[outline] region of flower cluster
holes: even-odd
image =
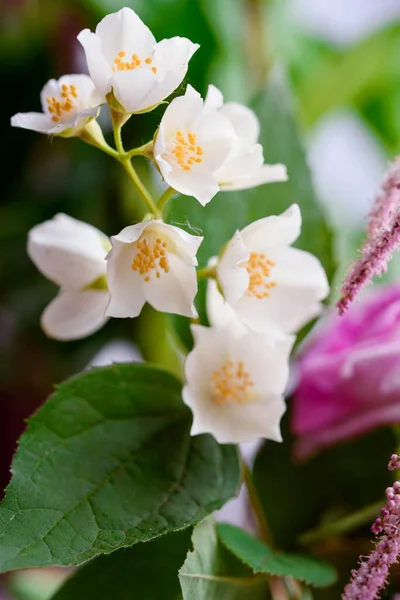
[[[184,95],[174,98],[169,104],[164,100],[183,82],[190,59],[199,46],[180,36],[158,42],[132,9],[125,8],[102,19],[94,33],[86,29],[77,36],[85,51],[89,75],[69,75],[45,84],[41,94],[42,113],[19,113],[12,118],[12,125],[63,137],[77,136],[117,159],[138,189],[149,210],[143,222],[126,227],[110,239],[93,227],[62,214],[30,230],[27,252],[40,271],[60,287],[59,294],[42,314],[42,325],[47,335],[63,340],[85,337],[100,328],[109,317],[138,317],[146,301],[157,310],[197,319],[195,303],[198,276],[208,276],[207,310],[211,328],[193,324],[194,348],[186,358],[183,400],[194,411],[192,434],[211,432],[220,443],[242,442],[259,437],[281,440],[279,421],[285,409],[284,394],[289,372],[289,358],[296,331],[321,311],[321,301],[328,295],[328,285],[323,268],[315,256],[291,247],[301,232],[301,212],[296,204],[281,215],[263,218],[236,232],[218,257],[210,258],[209,265],[196,273],[198,248],[204,239],[163,221],[163,207],[168,198],[178,193],[194,197],[204,206],[220,191],[238,190],[288,179],[284,165],[264,165],[262,146],[258,143],[260,125],[252,110],[233,102],[224,103],[221,92],[210,84],[205,100],[188,84]],[[131,115],[152,110],[161,103],[168,104],[153,139],[142,147],[125,151],[120,130]],[[156,203],[140,180],[131,162],[138,154],[151,159],[169,188]],[[96,120],[102,104],[108,104],[114,127],[115,149],[108,145]]]
[[[399,534],[400,520],[400,481],[395,481],[393,486],[386,488],[386,505],[381,511],[381,516],[376,519],[371,529],[372,533],[381,536],[367,560],[361,560],[359,568],[352,571],[352,579],[346,587],[342,596],[342,600],[374,600],[380,597],[380,593],[386,586],[390,566],[398,562],[400,551],[400,538]],[[392,455],[388,467],[390,471],[399,466],[400,460],[397,455]]]

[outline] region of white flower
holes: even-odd
[[[194,349],[188,354],[185,365],[186,384],[183,389],[183,400],[193,411],[193,424],[190,434],[211,433],[219,443],[241,443],[261,437],[278,441],[282,441],[279,424],[285,409],[283,394],[287,383],[289,371],[288,360],[294,340],[293,336],[285,336],[278,340],[274,340],[251,330],[238,329],[231,324],[226,326],[208,328],[192,324],[192,331],[194,338]]]
[[[41,95],[42,113],[35,112],[19,113],[13,116],[11,120],[11,126],[34,130],[41,133],[69,137],[77,134],[82,129],[94,118],[98,116],[101,99],[90,77],[83,74],[61,76],[59,80],[52,79],[42,88]]]
[[[109,299],[105,276],[105,258],[110,246],[108,238],[94,227],[63,214],[58,214],[52,219],[36,226],[30,230],[28,238],[28,254],[38,269],[49,279],[62,288],[59,293],[44,311],[41,320],[42,328],[48,336],[61,340],[69,340],[83,338],[97,331],[106,321],[105,312]]]
[[[127,113],[135,113],[145,111],[157,105],[170,95],[181,83],[187,71],[189,59],[200,46],[185,38],[175,37],[157,43],[152,33],[131,8],[123,8],[118,12],[108,15],[97,25],[95,34],[88,29],[79,32],[78,39],[85,51],[89,72],[103,98],[112,90],[117,101]]]
[[[294,333],[321,312],[321,301],[329,294],[329,287],[324,269],[316,257],[307,252],[290,247],[300,234],[301,224],[300,208],[293,204],[289,209],[279,216],[270,216],[254,222],[235,234],[224,250],[216,268],[218,283],[226,301],[228,312],[224,311],[223,301],[215,284],[209,285],[207,306],[211,323],[218,324],[232,320],[232,309],[236,317],[247,326],[259,332],[276,333]]]
[[[286,167],[281,164],[270,165],[264,164],[263,153],[263,148],[258,142],[260,127],[259,121],[254,112],[246,106],[233,102],[223,104],[223,97],[220,91],[214,86],[210,84],[204,104],[204,111],[209,112],[218,111],[218,114],[223,115],[229,120],[233,127],[235,135],[230,154],[214,174],[222,191],[228,191],[246,189],[267,183],[288,181]]]
[[[235,137],[234,128],[227,117],[215,111],[204,110],[204,103],[200,95],[189,84],[184,96],[175,98],[167,108],[161,121],[154,147],[154,156],[162,175],[170,186],[183,194],[195,197],[203,206],[209,202],[219,190],[218,182],[215,173],[227,158],[231,150]]]
[[[198,316],[193,303],[197,291],[196,254],[203,238],[191,235],[179,228],[166,224],[160,220],[149,220],[136,225],[128,226],[116,236],[111,237],[112,249],[107,258],[107,279],[111,295],[107,313],[111,317],[135,317],[139,315],[146,301],[157,310],[192,317]]]

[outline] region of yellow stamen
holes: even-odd
[[[249,296],[259,299],[265,298],[270,296],[270,290],[278,284],[274,281],[267,281],[271,274],[271,269],[275,266],[275,262],[269,259],[262,253],[251,252],[250,257],[245,266],[246,269],[249,275],[249,285],[246,294]]]
[[[135,272],[138,271],[141,275],[145,275],[144,280],[146,282],[150,281],[150,276],[152,271],[155,271],[156,278],[161,278],[161,271],[168,273],[170,269],[168,258],[168,254],[166,250],[168,244],[159,237],[155,239],[149,236],[150,237],[142,237],[141,240],[136,243],[136,252],[131,265],[131,269]]]
[[[126,51],[119,51],[114,61],[114,65],[116,65],[112,67],[113,72],[117,71],[130,71],[145,65],[147,66],[152,64],[154,60],[150,57],[146,57],[143,62],[137,53],[131,55],[131,61],[122,60],[126,55]],[[152,70],[155,74],[157,71],[156,67],[152,67]]]
[[[171,152],[175,157],[178,165],[182,170],[189,171],[192,169],[192,165],[202,163],[203,159],[199,157],[203,154],[203,147],[196,145],[197,134],[193,132],[189,132],[185,135],[181,130],[177,130],[175,137],[175,145]]]
[[[64,116],[70,117],[69,113],[75,108],[75,104],[74,99],[78,98],[78,94],[76,86],[72,85],[62,84],[61,86],[60,99],[55,96],[50,96],[46,98],[46,102],[48,106],[49,113],[53,115],[52,120],[53,122],[57,122]]]
[[[255,385],[249,372],[245,370],[245,364],[241,361],[234,361],[228,360],[218,369],[211,374],[211,396],[213,403],[218,404],[235,403],[242,404],[252,399],[252,389]]]

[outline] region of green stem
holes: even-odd
[[[148,208],[149,212],[157,218],[161,218],[161,215],[150,194],[146,188],[137,174],[131,163],[129,159],[120,158],[119,161],[122,165],[130,178],[137,188]]]
[[[165,190],[165,191],[161,196],[158,201],[157,206],[158,210],[162,213],[164,206],[169,199],[176,194],[177,194],[176,190],[170,187]]]
[[[101,150],[110,156],[114,158],[119,158],[119,153],[108,144],[105,140],[101,129],[96,120],[93,120],[88,123],[85,128],[80,131],[78,135],[84,142],[89,144]]]
[[[268,55],[267,40],[267,29],[265,21],[265,5],[264,0],[244,0],[245,18],[245,34],[244,38],[246,47],[249,67],[255,89],[261,88],[266,82],[270,67]]]
[[[162,366],[170,371],[181,381],[184,379],[183,370],[184,359],[187,352],[177,334],[173,328],[167,314],[156,311],[150,305],[146,304],[135,324],[135,339],[145,360]]]
[[[122,127],[126,120],[123,115],[115,111],[111,110],[115,143],[118,154],[117,158],[136,187],[146,204],[150,213],[157,218],[162,217],[156,206],[151,195],[137,174],[136,171],[132,165],[130,159],[125,152],[122,139]]]
[[[119,123],[115,123],[114,121],[114,125],[113,127],[115,144],[117,151],[118,152],[120,156],[125,154],[125,153],[122,140],[122,125]]]
[[[338,520],[327,524],[309,531],[301,535],[299,539],[299,542],[304,545],[308,545],[333,535],[341,534],[350,532],[374,520],[384,504],[384,500],[377,502]]]
[[[153,156],[153,142],[152,140],[144,144],[125,153],[125,158],[130,159],[135,156],[143,156],[148,158],[152,158]]]
[[[260,535],[262,540],[272,547],[275,545],[263,508],[253,481],[251,472],[246,462],[242,458],[242,470],[244,482],[246,486],[251,506],[257,519],[260,531]]]
[[[207,278],[216,279],[217,275],[215,266],[211,267],[204,267],[198,270],[197,273],[197,279]]]

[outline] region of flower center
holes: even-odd
[[[150,275],[153,270],[157,278],[161,278],[161,271],[168,273],[170,268],[168,259],[167,246],[167,242],[163,241],[159,237],[154,240],[143,238],[136,243],[136,253],[131,264],[131,268],[134,272],[139,271],[140,275],[144,275],[144,281],[146,282],[150,281]]]
[[[78,94],[76,86],[63,84],[61,87],[61,98],[57,98],[56,96],[46,98],[49,113],[52,114],[52,122],[59,122],[63,116],[71,117],[71,111],[76,108],[75,99],[78,98]]]
[[[213,372],[211,376],[211,391],[212,401],[216,404],[225,404],[230,402],[234,402],[239,404],[243,404],[251,399],[251,389],[255,386],[249,373],[245,370],[243,361],[233,361],[229,360],[222,365],[221,368]]]
[[[142,61],[137,54],[133,54],[130,60],[123,60],[126,55],[126,51],[120,51],[117,56],[114,60],[114,65],[112,68],[113,72],[120,71],[128,71],[136,69],[140,67],[149,66],[151,65],[153,61],[151,57],[147,57]],[[157,68],[154,66],[151,69],[155,75],[157,72]]]
[[[189,171],[191,170],[193,164],[202,162],[203,148],[196,144],[197,135],[192,132],[188,132],[186,136],[184,134],[181,130],[177,130],[175,138],[174,146],[172,153],[176,158],[179,167],[184,170]]]
[[[272,281],[266,281],[270,276],[272,267],[275,267],[275,262],[269,259],[262,253],[251,252],[250,257],[245,266],[249,276],[249,285],[246,294],[253,297],[260,299],[271,296],[269,290],[277,286],[276,282]]]

